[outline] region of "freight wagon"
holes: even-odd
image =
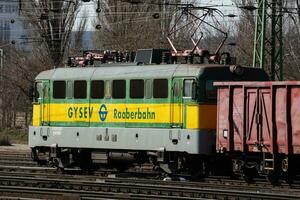
[[[218,87],[217,114],[217,133],[216,148],[218,152],[231,158],[234,172],[242,174],[249,180],[258,174],[264,174],[268,176],[271,181],[277,181],[280,177],[289,180],[300,171],[300,82],[294,81],[287,81],[285,82],[220,82],[213,84]]]

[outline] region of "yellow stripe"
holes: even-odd
[[[33,114],[32,125],[35,126],[40,126],[40,105],[34,104],[33,107]]]
[[[104,122],[113,123],[131,122],[134,123],[170,123],[170,104],[105,104],[107,109],[102,111],[107,111],[107,116]],[[100,104],[91,104],[90,107],[86,104],[51,104],[50,107],[51,112],[50,119],[51,121],[78,122],[99,122],[101,121],[99,116]]]
[[[199,105],[197,104],[189,105],[173,104],[105,104],[106,108],[102,110],[102,112],[107,111],[107,116],[102,118],[105,120],[102,122],[99,116],[99,111],[102,104],[91,104],[89,108],[89,104],[47,104],[42,106],[44,111],[42,114],[44,117],[43,121],[58,122],[92,122],[101,123],[105,122],[110,123],[167,123],[182,124],[184,121],[184,109],[186,109],[186,128],[191,129],[200,129],[202,128],[215,129],[216,125],[216,105]],[[40,118],[40,105],[34,105],[33,114],[33,126],[39,126]],[[47,110],[51,110],[48,116]]]
[[[217,106],[215,105],[202,105],[193,104],[189,105],[186,105],[186,112],[187,116],[186,121],[186,128],[189,129],[216,129],[217,110]]]

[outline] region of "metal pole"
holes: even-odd
[[[282,28],[283,24],[282,19],[282,6],[283,8],[282,0],[256,0],[258,5],[257,11],[256,22],[256,26],[254,42],[253,61],[253,67],[259,67],[267,70],[270,74],[272,80],[283,80],[283,32]],[[271,23],[271,35],[267,34],[268,21]]]
[[[2,110],[3,112],[2,108],[3,110],[3,88],[4,90],[3,83],[3,49],[0,49],[0,102],[1,102],[0,106],[1,116],[0,114],[1,118],[0,125],[1,125],[0,127],[4,126],[3,125],[3,117],[5,117],[1,114],[3,114]]]
[[[266,8],[267,0],[257,0],[258,8],[257,7],[256,25],[254,42],[253,61],[253,67],[258,67],[264,69],[265,65],[265,46],[266,34],[265,36],[266,30]]]
[[[0,63],[1,75],[2,75],[3,63],[3,49],[0,49]],[[2,77],[2,76],[1,76],[1,77]]]

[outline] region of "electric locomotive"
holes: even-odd
[[[29,143],[34,159],[40,163],[52,164],[62,168],[74,166],[85,168],[104,166],[114,167],[123,171],[133,163],[152,163],[168,173],[175,173],[184,171],[197,173],[203,171],[208,160],[215,155],[216,145],[217,89],[213,86],[213,81],[263,81],[269,79],[262,69],[215,64],[172,64],[150,65],[118,65],[113,66],[103,65],[99,67],[73,68],[59,68],[41,72],[35,79],[35,96],[33,106],[33,122],[29,129]]]

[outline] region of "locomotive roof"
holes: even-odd
[[[201,64],[197,65],[181,64],[174,64],[172,65],[147,65],[139,66],[141,65],[121,66],[109,66],[99,67],[65,68],[58,68],[41,72],[36,78],[38,80],[43,80],[47,79],[54,80],[86,80],[93,79],[91,80],[100,79],[115,79],[138,78],[142,79],[147,78],[170,78],[174,76],[197,76],[201,74],[205,68],[210,67],[227,67],[223,65]]]

